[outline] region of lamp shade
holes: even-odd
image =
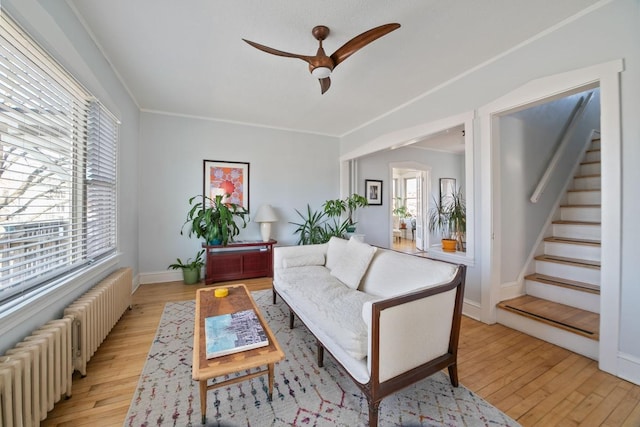
[[[274,222],[279,221],[274,210],[270,204],[266,204],[261,206],[260,206],[254,218],[254,221],[259,223],[266,222]]]
[[[269,204],[261,206],[258,210],[255,217],[254,216],[254,221],[260,223],[260,230],[262,239],[265,243],[270,240],[271,222],[275,222],[278,220],[274,210]]]

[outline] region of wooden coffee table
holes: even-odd
[[[213,296],[216,288],[204,289],[198,289],[196,296],[196,305],[192,373],[193,379],[199,382],[202,419],[202,424],[206,423],[207,394],[208,390],[232,384],[260,376],[268,372],[269,392],[270,400],[273,392],[274,372],[275,364],[284,358],[284,353],[264,319],[245,285],[240,284],[225,286],[229,291],[228,296],[220,298]],[[204,318],[212,316],[232,313],[252,308],[256,313],[267,336],[269,341],[267,346],[209,359],[206,358],[206,348],[204,330]],[[209,385],[208,380],[219,377],[264,366],[268,368]]]

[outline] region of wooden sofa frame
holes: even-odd
[[[447,367],[451,383],[454,387],[458,387],[457,354],[461,321],[466,273],[466,265],[459,265],[455,276],[449,283],[409,293],[375,302],[372,305],[372,326],[371,375],[368,383],[362,384],[356,380],[338,363],[346,374],[350,377],[366,396],[368,402],[369,418],[369,427],[376,427],[378,423],[378,413],[379,405],[382,399]],[[456,293],[451,330],[449,339],[448,352],[443,355],[383,382],[379,382],[379,347],[380,313],[386,309],[449,291],[456,288]],[[319,367],[323,367],[323,363],[325,346],[316,337],[317,347],[317,362]],[[289,328],[293,329],[294,325],[295,312],[289,307]],[[273,291],[273,302],[275,305],[277,292],[274,286]]]

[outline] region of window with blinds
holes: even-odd
[[[0,304],[41,287],[56,278],[87,265],[97,258],[114,252],[116,247],[116,161],[118,130],[118,121],[29,37],[2,11],[0,24]]]

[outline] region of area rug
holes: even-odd
[[[236,426],[366,426],[368,422],[367,400],[351,380],[337,365],[330,355],[325,353],[324,368],[317,368],[314,338],[299,321],[293,330],[288,329],[288,309],[280,300],[274,306],[271,302],[271,291],[259,291],[252,294],[287,356],[276,365],[273,399],[269,402],[267,375],[209,391],[207,403],[207,426],[231,427]],[[191,379],[194,312],[194,300],[166,304],[159,326],[123,426],[201,426],[198,383]],[[440,372],[382,400],[379,410],[379,426],[519,426],[512,419],[461,385],[457,388],[452,387],[446,374]]]

